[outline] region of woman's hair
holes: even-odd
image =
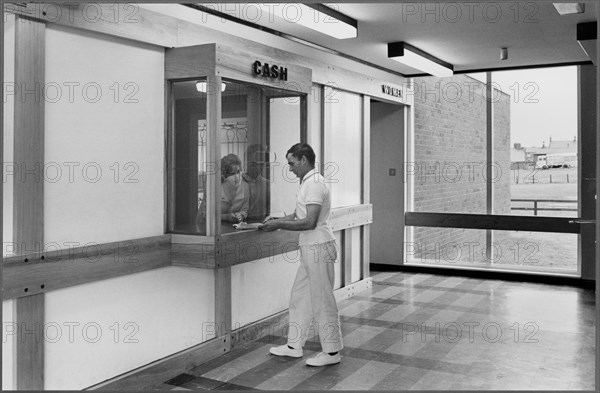
[[[222,175],[221,179],[222,181],[226,178],[236,173],[233,167],[237,165],[241,169],[242,164],[240,160],[237,155],[233,154],[228,154],[221,159],[221,175]]]
[[[296,159],[300,160],[304,155],[307,159],[308,163],[313,167],[315,163],[315,154],[311,146],[305,143],[297,143],[288,150],[286,154],[292,154]]]

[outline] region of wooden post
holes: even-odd
[[[43,240],[44,191],[43,184],[44,148],[44,105],[43,88],[45,81],[45,24],[17,16],[15,24],[15,83],[19,88],[19,97],[15,99],[14,112],[14,161],[19,171],[14,179],[13,242],[19,245],[21,254],[44,249]],[[18,390],[44,390],[44,344],[41,330],[44,324],[44,294],[37,294],[16,299],[16,318],[18,338],[16,348],[17,379],[16,384]]]

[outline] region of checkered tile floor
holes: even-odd
[[[304,348],[304,359],[280,358],[269,354],[269,347],[286,343],[283,332],[277,331],[256,341],[239,346],[223,356],[186,372],[157,386],[147,387],[143,390],[435,390],[594,390],[595,350],[595,304],[593,291],[570,287],[412,273],[384,272],[373,274],[373,288],[339,304],[345,346],[340,364],[321,368],[307,367],[304,360],[321,349],[317,338],[313,335]]]

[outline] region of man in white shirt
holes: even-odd
[[[310,366],[323,366],[339,363],[341,359],[340,352],[343,346],[338,310],[333,292],[334,276],[334,263],[337,258],[337,248],[334,235],[329,222],[331,203],[330,193],[323,177],[315,169],[315,153],[309,144],[299,143],[291,147],[286,154],[290,170],[301,180],[294,213],[285,217],[266,221],[259,229],[267,231],[281,229],[299,231],[299,245],[301,256],[300,265],[292,289],[290,301],[288,341],[286,345],[271,348],[269,353],[278,356],[302,357],[304,347],[312,319],[316,321],[322,349],[316,356],[307,359],[306,364]]]

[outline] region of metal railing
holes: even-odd
[[[547,199],[511,199],[511,203],[514,202],[529,202],[533,203],[533,207],[525,207],[519,206],[515,207],[511,206],[511,210],[517,210],[532,211],[534,212],[534,216],[538,216],[538,211],[572,211],[577,212],[578,210],[576,206],[578,200],[569,200]],[[566,203],[575,204],[575,208],[549,207],[540,207],[539,204],[542,203]]]

